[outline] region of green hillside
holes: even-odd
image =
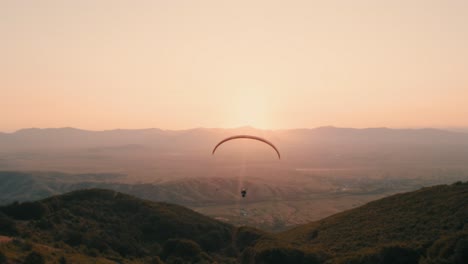
[[[180,206],[163,203],[155,203],[139,199],[113,191],[94,189],[95,190],[77,191],[36,202],[31,202],[0,207],[0,211],[4,214],[1,227],[0,234],[9,235],[15,235],[24,240],[51,246],[58,248],[72,249],[73,253],[83,254],[95,257],[99,256],[111,259],[144,259],[150,256],[159,256],[164,259],[169,259],[173,257],[181,257],[192,262],[201,262],[221,258],[226,263],[227,258],[218,256],[228,256],[231,246],[233,227]]]
[[[445,185],[431,187],[408,193],[395,195],[369,203],[361,207],[343,212],[313,223],[303,225],[277,235],[277,240],[260,242],[256,246],[256,256],[261,255],[276,254],[294,259],[298,262],[310,263],[312,258],[318,262],[341,263],[419,263],[466,263],[468,250],[468,184],[460,182],[449,186]],[[306,260],[307,256],[311,259]]]
[[[468,263],[468,182],[426,188],[413,192],[395,195],[369,203],[361,207],[343,212],[324,219],[294,228],[285,232],[274,234],[247,227],[237,228],[202,215],[180,206],[163,203],[155,203],[112,191],[98,189],[77,191],[35,202],[30,202],[0,207],[0,263],[40,263],[41,258],[47,263],[265,263],[416,263],[425,264],[448,263]]]

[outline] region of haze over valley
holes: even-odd
[[[468,180],[468,134],[434,129],[397,129],[379,128],[359,129],[328,127],[312,129],[278,130],[261,130],[250,127],[233,129],[213,129],[203,128],[176,131],[155,129],[96,131],[89,131],[70,128],[46,129],[27,129],[0,135],[0,157],[1,203],[32,200],[83,188],[106,188],[131,194],[154,201],[164,201],[184,205],[202,213],[233,224],[247,224],[270,230],[281,230],[290,226],[316,220],[391,194],[419,189],[425,186]],[[210,151],[219,140],[233,134],[253,134],[269,138],[281,151],[283,158],[279,161],[272,150],[263,144],[241,140],[223,145],[214,156]],[[240,199],[240,188],[248,188],[247,199]]]

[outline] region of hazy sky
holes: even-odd
[[[26,127],[57,127],[70,126],[88,129],[135,128],[157,127],[171,129],[199,127],[230,127],[250,125],[262,128],[291,128],[329,125],[353,127],[421,127],[468,126],[468,1],[464,0],[390,0],[258,1],[186,0],[149,1],[83,0],[67,1],[29,0],[0,0],[0,131],[10,131]]]

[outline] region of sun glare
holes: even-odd
[[[234,105],[230,108],[233,109],[230,127],[250,126],[258,128],[269,128],[272,126],[269,122],[269,111],[268,100],[263,96],[257,95],[253,90],[242,95],[236,97],[233,101]]]

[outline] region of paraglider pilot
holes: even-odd
[[[246,196],[246,192],[247,192],[245,188],[241,190],[241,194],[243,198]]]
[[[237,136],[232,136],[224,139],[217,144],[214,148],[212,152],[212,155],[214,155],[218,147],[224,143],[225,142],[236,139],[248,139],[260,141],[269,145],[275,150],[278,156],[278,159],[281,159],[281,155],[275,145],[267,140],[260,137],[248,135],[235,135]],[[244,187],[241,191],[242,198],[245,198],[247,191]]]

